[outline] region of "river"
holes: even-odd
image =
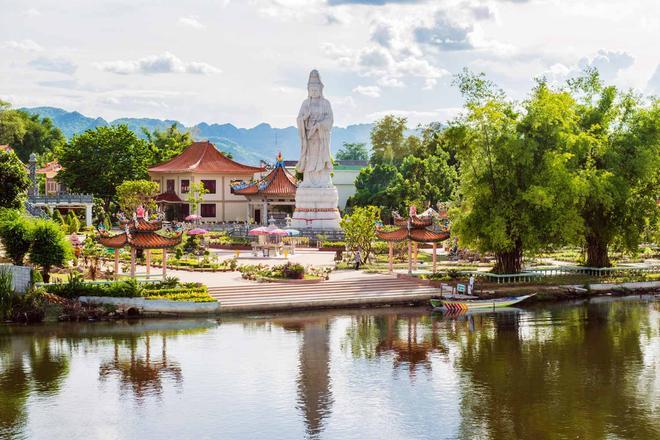
[[[0,326],[0,439],[155,439],[159,438],[234,439],[517,439],[573,438],[588,439],[660,439],[660,300],[638,298],[597,298],[587,302],[563,303],[471,315],[446,316],[421,308],[362,309],[190,320],[152,320],[30,326]]]

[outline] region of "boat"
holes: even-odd
[[[448,299],[435,298],[431,300],[431,305],[435,308],[440,308],[449,311],[462,311],[508,307],[519,303],[535,295],[536,294],[529,294],[529,295],[510,297],[498,298],[483,300]]]

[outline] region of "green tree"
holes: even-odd
[[[64,136],[60,130],[55,126],[49,118],[41,118],[37,115],[31,115],[24,111],[11,109],[10,104],[0,100],[0,144],[8,144],[13,148],[17,155],[23,162],[27,162],[31,153],[33,152],[39,155],[50,152],[62,146],[66,141]]]
[[[411,155],[403,159],[400,170],[403,180],[399,182],[399,187],[392,190],[405,205],[415,204],[420,207],[427,203],[433,206],[438,202],[449,201],[457,181],[457,174],[456,169],[448,164],[448,154],[441,150],[436,154],[423,158]]]
[[[147,180],[124,181],[117,189],[117,197],[120,208],[123,212],[128,213],[134,212],[140,205],[150,211],[155,211],[156,205],[154,198],[159,193],[159,185],[155,182]]]
[[[637,253],[640,239],[648,225],[657,225],[659,213],[656,202],[660,189],[659,171],[660,165],[660,101],[655,97],[645,106],[642,98],[629,93],[621,93],[613,86],[604,86],[596,70],[586,70],[583,75],[569,82],[570,87],[578,97],[579,138],[575,148],[579,174],[583,180],[585,195],[581,208],[581,214],[584,221],[584,242],[586,249],[586,266],[603,267],[610,266],[609,249],[613,245],[633,253]]]
[[[521,271],[523,251],[533,251],[575,239],[580,227],[580,220],[577,209],[577,183],[569,168],[571,138],[567,135],[575,121],[574,101],[567,92],[551,92],[542,82],[536,87],[520,112],[482,76],[464,72],[457,76],[457,84],[466,98],[466,113],[454,122],[454,126],[461,126],[462,149],[456,153],[460,164],[460,182],[458,207],[452,210],[452,230],[457,233],[462,244],[496,254],[495,273],[512,273]]]
[[[192,134],[188,131],[181,131],[175,122],[171,126],[164,130],[156,129],[152,132],[143,127],[142,131],[147,140],[151,156],[149,163],[150,166],[164,162],[178,155],[188,146],[193,142]]]
[[[336,156],[336,160],[345,160],[364,161],[368,160],[368,156],[369,154],[365,144],[363,143],[350,143],[344,142],[341,149],[337,152]]]
[[[208,190],[204,186],[202,182],[190,183],[189,192],[187,197],[187,201],[190,206],[190,210],[191,214],[197,214],[197,210],[199,205],[204,201],[204,195],[208,193]]]
[[[363,253],[364,261],[367,261],[372,251],[373,243],[376,239],[376,225],[380,218],[380,208],[373,206],[367,206],[363,207],[356,207],[349,215],[345,215],[341,220],[340,225],[344,232],[346,244],[348,249],[360,249]]]
[[[22,265],[25,256],[29,250],[32,238],[32,222],[25,216],[18,211],[5,209],[0,212],[0,239],[7,255],[15,265]]]
[[[407,155],[408,151],[405,139],[405,135],[407,119],[403,117],[397,117],[393,115],[387,115],[376,122],[370,134],[373,153],[371,159],[372,164],[395,163],[400,163],[403,158]]]
[[[11,208],[19,208],[22,204],[26,197],[27,191],[31,184],[26,168],[14,152],[0,152],[0,207]]]
[[[33,238],[30,250],[30,261],[35,264],[41,266],[41,271],[44,282],[49,282],[49,272],[52,267],[65,264],[72,257],[72,248],[60,226],[51,220],[46,220],[40,219],[35,222],[33,233]]]
[[[125,125],[118,126],[98,127],[76,136],[68,143],[62,147],[59,160],[63,168],[58,174],[58,179],[72,190],[84,193],[90,193],[104,200],[104,208],[108,212],[110,203],[116,193],[116,189],[123,181],[147,178],[147,168],[151,155],[146,141],[140,139]]]
[[[404,202],[393,192],[395,188],[401,188],[403,184],[403,177],[395,165],[388,164],[378,164],[361,169],[355,181],[356,193],[347,200],[347,205],[349,208],[357,206],[367,206],[374,205],[379,207],[385,213],[389,215],[390,211],[403,209]]]

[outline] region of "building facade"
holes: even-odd
[[[201,221],[218,222],[243,222],[248,220],[248,202],[245,197],[233,194],[230,185],[231,181],[253,179],[256,173],[262,173],[265,168],[244,165],[227,158],[211,143],[207,141],[193,143],[177,156],[148,170],[151,180],[159,184],[161,193],[155,200],[165,209],[167,217],[180,220],[191,214],[201,215]],[[203,196],[203,200],[197,208],[196,212],[192,212],[188,200],[191,185],[200,181],[208,192]]]

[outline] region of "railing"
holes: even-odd
[[[29,214],[35,217],[45,218],[49,218],[49,216],[47,212],[41,208],[34,206],[31,202],[27,201],[26,200],[24,204],[26,209]]]
[[[78,203],[85,204],[89,204],[93,203],[93,196],[90,194],[58,193],[60,194],[29,196],[28,198],[30,203],[35,204],[73,204]]]

